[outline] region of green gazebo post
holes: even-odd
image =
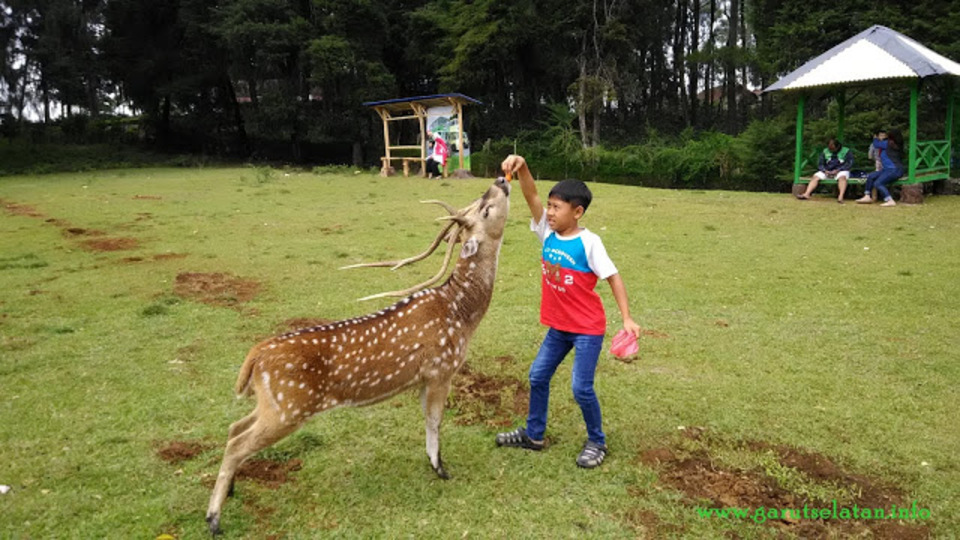
[[[840,88],[836,97],[838,105],[838,119],[837,138],[842,142],[845,138],[845,114],[846,96],[845,89]]]
[[[920,79],[918,78],[912,84],[910,90],[910,138],[908,164],[908,180],[910,184],[916,183],[917,159],[917,151],[919,142],[918,137],[918,105],[920,85]]]
[[[803,136],[804,110],[806,99],[806,94],[800,94],[797,107],[796,136],[795,169],[794,167],[794,184],[798,184],[801,173],[803,154]]]
[[[948,91],[947,110],[947,114],[945,130],[945,139],[947,143],[948,151],[952,154],[952,142],[954,127],[955,106],[956,94],[955,87],[953,81],[950,81]],[[948,166],[947,164],[948,176],[952,171],[950,170],[951,158],[952,156],[948,153]]]

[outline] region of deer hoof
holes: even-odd
[[[446,471],[441,462],[440,466],[434,467],[434,470],[438,477],[444,480],[450,480],[450,475]]]
[[[221,532],[219,525],[220,518],[218,514],[208,514],[206,517],[206,521],[208,524],[210,532],[212,536],[218,536]]]

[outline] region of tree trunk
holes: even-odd
[[[689,67],[690,71],[689,76],[690,80],[689,84],[690,110],[690,125],[695,128],[697,124],[697,109],[699,104],[698,93],[699,64],[695,62],[691,62]],[[693,4],[692,22],[691,29],[691,44],[690,51],[694,53],[699,52],[700,12],[701,0],[692,0]]]
[[[737,95],[738,91],[736,65],[732,57],[734,51],[738,44],[739,14],[740,5],[738,0],[730,0],[730,10],[728,24],[729,29],[728,34],[726,63],[725,70],[725,79],[727,90],[727,121],[729,133],[735,133],[737,128]]]
[[[250,152],[249,141],[246,133],[244,120],[232,82],[228,74],[224,73],[221,76],[221,84],[225,92],[227,102],[226,106],[230,109],[233,114],[234,123],[237,131],[237,136],[238,150],[241,156],[245,157],[249,156]]]
[[[586,112],[585,108],[586,94],[586,76],[587,72],[586,65],[586,59],[582,56],[580,60],[580,76],[578,82],[578,104],[577,108],[582,147],[585,149],[589,147],[589,141],[588,128],[586,122]]]
[[[715,70],[716,60],[715,55],[716,49],[715,34],[714,29],[716,21],[716,0],[710,0],[710,21],[708,41],[707,47],[710,52],[710,59],[707,68],[707,73],[706,88],[708,99],[708,103],[712,110],[714,104],[713,95],[713,89],[715,85]]]

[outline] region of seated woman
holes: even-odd
[[[819,157],[818,170],[813,176],[804,193],[796,195],[798,199],[807,200],[821,181],[827,178],[836,178],[839,187],[838,202],[842,204],[853,163],[853,152],[843,145],[835,138],[830,138],[825,148]]]
[[[876,189],[879,195],[884,201],[880,206],[889,207],[896,205],[887,187],[904,175],[904,169],[901,159],[903,144],[902,133],[898,130],[891,130],[887,133],[879,132],[873,141],[873,147],[879,151],[883,167],[881,170],[870,173],[867,177],[864,196],[855,202],[865,204],[873,203],[872,189]]]

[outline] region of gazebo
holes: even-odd
[[[910,89],[910,120],[907,159],[907,176],[899,181],[912,196],[922,200],[921,182],[948,179],[957,95],[953,77],[960,77],[960,65],[896,31],[877,24],[811,60],[764,90],[764,92],[781,91],[798,94],[796,130],[796,148],[793,180],[795,189],[806,180],[800,178],[805,162],[803,143],[804,110],[807,96],[817,91],[834,92],[838,107],[838,121],[837,136],[842,140],[844,133],[845,89],[888,84],[907,84]],[[935,76],[949,76],[944,140],[918,141],[917,111],[922,80]]]
[[[364,106],[372,107],[382,119],[385,150],[384,155],[381,159],[382,165],[381,174],[389,175],[391,161],[402,161],[404,176],[408,176],[410,162],[419,162],[421,171],[425,171],[425,162],[427,155],[426,131],[431,109],[443,108],[451,110],[450,120],[457,125],[457,147],[459,159],[459,169],[464,169],[464,139],[463,106],[470,104],[482,104],[479,100],[458,93],[450,93],[384,100],[380,101],[364,102]],[[403,120],[417,120],[419,125],[419,145],[391,145],[390,123]],[[402,156],[392,155],[392,151],[412,151],[419,150],[419,157]]]

